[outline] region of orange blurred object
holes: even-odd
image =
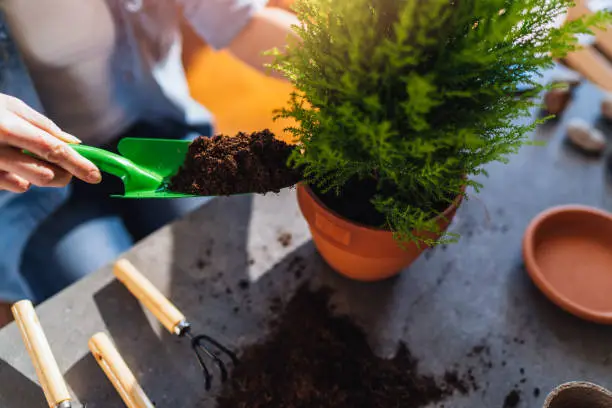
[[[183,53],[183,61],[186,68],[188,83],[193,97],[214,114],[216,123],[216,132],[234,136],[238,131],[251,132],[269,128],[278,138],[287,142],[292,142],[292,136],[282,130],[295,122],[287,120],[273,121],[273,110],[286,106],[293,88],[290,84],[278,79],[268,77],[243,63],[226,51],[215,51],[204,43],[187,23],[183,23],[184,48]],[[292,0],[276,1],[286,7]]]

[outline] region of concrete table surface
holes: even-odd
[[[540,407],[548,390],[568,380],[588,380],[612,387],[612,329],[584,322],[558,309],[537,291],[523,270],[521,255],[521,236],[532,216],[555,204],[580,203],[612,210],[612,197],[605,170],[606,159],[588,159],[563,145],[563,122],[577,116],[595,121],[599,111],[600,92],[585,84],[561,121],[540,128],[533,137],[548,143],[543,147],[526,146],[507,165],[495,164],[487,167],[490,174],[481,193],[462,205],[450,229],[464,235],[459,243],[429,251],[396,279],[368,285],[344,279],[329,269],[316,253],[296,203],[294,191],[288,190],[278,195],[217,198],[185,218],[163,228],[135,246],[124,256],[141,269],[189,318],[197,331],[203,331],[236,349],[264,338],[273,313],[270,309],[272,298],[279,297],[286,303],[300,284],[327,285],[335,290],[332,300],[338,313],[347,313],[367,331],[372,347],[381,355],[391,355],[402,340],[421,361],[421,370],[439,375],[456,363],[460,372],[471,369],[479,389],[466,395],[454,395],[444,402],[444,407],[501,408],[506,395],[516,387],[521,391],[520,407]],[[91,275],[39,306],[37,311],[60,366],[75,397],[89,408],[124,406],[90,354],[86,342],[97,331],[108,332],[156,406],[214,407],[214,393],[204,392],[203,379],[187,342],[169,335],[113,277],[109,266]],[[41,407],[45,405],[32,365],[14,323],[0,331],[0,407]],[[287,232],[293,237],[289,246],[283,247],[277,238]],[[486,346],[484,354],[470,356],[470,350],[479,345]],[[296,261],[306,265],[299,277],[295,272]]]

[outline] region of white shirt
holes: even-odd
[[[190,96],[181,57],[182,43],[179,23],[182,12],[198,34],[214,49],[225,48],[244,27],[254,13],[265,6],[268,0],[0,0],[0,6],[6,15],[8,24],[28,68],[46,114],[66,131],[93,145],[110,141],[136,121],[167,119],[192,124],[201,124],[213,121],[210,113]]]

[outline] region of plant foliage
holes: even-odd
[[[386,227],[394,231],[399,242],[423,242],[430,245],[455,239],[448,234],[439,239],[417,237],[412,231],[439,232],[434,218],[469,185],[478,189],[481,185],[468,177],[484,173],[483,165],[493,161],[504,161],[528,141],[528,134],[537,124],[518,120],[526,116],[537,101],[534,96],[544,88],[537,81],[538,73],[552,66],[554,60],[577,48],[576,33],[592,34],[590,27],[601,27],[610,21],[610,14],[601,12],[557,27],[553,23],[574,4],[568,0],[297,0],[293,6],[301,25],[294,28],[300,38],[282,53],[277,51],[273,68],[283,73],[296,86],[289,107],[278,111],[277,117],[294,118],[299,125],[289,128],[301,147],[292,157],[293,164],[304,168],[307,181],[323,191],[340,191],[350,178],[375,178],[381,192],[372,198],[375,208],[385,216]],[[518,84],[530,84],[534,90],[517,95]]]

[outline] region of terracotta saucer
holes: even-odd
[[[570,205],[551,208],[541,213],[532,220],[525,233],[523,241],[523,254],[527,270],[537,287],[552,301],[565,310],[583,319],[602,324],[612,324],[612,214],[595,208],[577,205]]]

